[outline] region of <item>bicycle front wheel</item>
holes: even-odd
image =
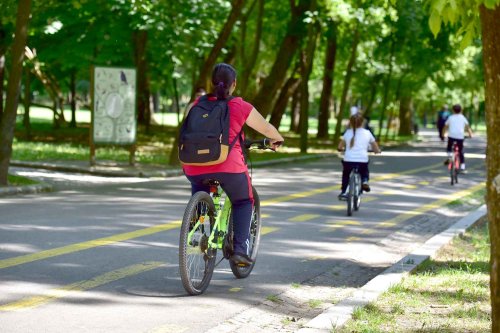
[[[180,234],[179,247],[179,267],[182,283],[186,291],[192,295],[198,295],[204,292],[207,288],[212,277],[215,266],[216,254],[216,249],[208,249],[208,240],[214,224],[215,209],[213,201],[209,194],[205,192],[197,192],[191,198],[186,208],[182,222]]]
[[[256,189],[252,187],[254,203],[250,228],[250,237],[249,248],[250,258],[254,261],[250,266],[242,267],[237,265],[230,261],[230,267],[233,273],[236,278],[246,278],[251,272],[255,266],[258,249],[260,242],[261,223],[260,204],[260,200]],[[232,213],[229,225],[229,235],[233,235],[233,224]]]

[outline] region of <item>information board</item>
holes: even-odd
[[[112,144],[130,145],[135,144],[136,140],[136,70],[129,68],[94,67],[93,78],[93,112],[92,114],[93,142],[97,144],[107,143]]]

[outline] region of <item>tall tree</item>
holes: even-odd
[[[492,332],[500,332],[500,207],[498,203],[500,199],[500,138],[498,134],[500,130],[500,36],[500,0],[450,1],[433,1],[430,4],[431,15],[429,21],[430,28],[436,36],[439,32],[443,21],[447,23],[454,23],[458,20],[464,29],[460,30],[464,33],[462,43],[463,48],[469,44],[478,32],[479,24],[481,29],[485,83],[485,95],[487,138],[486,164],[487,168],[486,194],[487,210],[491,245],[490,264],[490,276]]]
[[[321,93],[318,117],[318,127],[317,138],[324,138],[328,137],[328,123],[330,116],[330,102],[332,99],[332,95],[334,75],[335,64],[337,48],[337,24],[332,18],[326,22],[328,26],[326,35],[327,45],[325,55],[325,59],[323,75],[323,85]]]
[[[194,96],[195,92],[198,87],[202,87],[207,90],[209,89],[210,75],[213,67],[216,63],[222,49],[227,42],[230,36],[234,26],[240,15],[245,4],[245,0],[232,0],[232,6],[231,11],[218,37],[201,67],[200,73],[192,89],[192,97]]]
[[[8,181],[8,173],[9,165],[12,154],[12,146],[18,103],[19,89],[22,73],[22,68],[24,56],[24,47],[25,49],[28,33],[28,27],[31,10],[31,0],[19,0],[17,12],[15,35],[12,47],[12,63],[7,88],[7,92],[5,109],[0,122],[0,185],[7,185]]]
[[[300,46],[301,40],[305,37],[307,32],[305,20],[305,16],[311,5],[312,1],[308,0],[299,0],[298,4],[294,1],[290,1],[291,18],[288,24],[287,33],[281,44],[270,73],[266,78],[253,102],[256,109],[265,117],[269,114],[272,108],[272,102],[278,89],[282,87],[285,80],[287,72],[296,53]]]
[[[492,314],[492,332],[496,332],[500,331],[500,222],[500,208],[498,204],[500,201],[500,136],[497,134],[500,133],[500,33],[500,6],[497,1],[497,6],[490,10],[483,5],[480,8],[482,32],[483,52],[483,58],[485,78],[486,118],[488,142],[487,143],[487,194],[488,216],[491,244],[491,280],[490,284],[491,290]]]
[[[309,114],[309,80],[313,66],[314,57],[319,33],[319,25],[311,15],[308,19],[310,23],[308,26],[308,37],[306,45],[302,53],[302,69],[301,67],[302,80],[300,86],[301,97],[300,104],[300,149],[302,153],[307,153],[308,145]],[[312,0],[311,11],[316,10],[316,1]]]
[[[352,76],[353,70],[357,55],[357,50],[360,39],[359,24],[356,20],[356,26],[353,37],[351,47],[351,51],[345,74],[344,81],[340,103],[339,109],[336,121],[337,121],[336,125],[333,140],[333,144],[335,148],[338,145],[340,137],[344,115],[346,109],[347,101],[347,96]]]

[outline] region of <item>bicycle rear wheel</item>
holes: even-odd
[[[351,217],[352,213],[354,206],[354,202],[355,184],[354,175],[352,172],[349,179],[349,185],[347,203],[347,215]]]
[[[355,211],[358,211],[361,203],[361,179],[359,173],[356,173],[355,176],[355,186],[353,202],[353,207]]]
[[[214,224],[215,209],[213,201],[209,194],[205,192],[198,192],[193,195],[188,203],[183,217],[180,234],[179,245],[179,267],[182,283],[186,291],[192,295],[198,295],[204,292],[207,288],[212,277],[215,266],[216,254],[216,249],[208,249],[208,240]]]
[[[242,267],[237,265],[230,261],[230,267],[233,273],[236,278],[246,278],[251,272],[255,266],[258,249],[260,242],[261,223],[260,204],[260,200],[256,190],[252,185],[253,196],[254,200],[254,204],[250,228],[250,239],[249,248],[250,258],[254,261],[250,266]],[[231,215],[228,231],[229,235],[233,236],[233,224],[232,213]]]

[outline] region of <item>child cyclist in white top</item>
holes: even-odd
[[[370,192],[370,188],[368,183],[369,179],[369,171],[368,167],[369,161],[368,152],[370,145],[375,153],[381,153],[380,149],[374,137],[371,132],[363,128],[364,119],[361,113],[357,113],[350,116],[350,128],[346,130],[338,147],[339,151],[345,150],[344,157],[342,161],[343,167],[341,193],[338,198],[341,200],[347,198],[346,190],[348,185],[350,172],[357,166],[361,176],[363,191]]]
[[[445,165],[447,165],[452,157],[452,149],[453,143],[457,143],[459,149],[460,159],[461,164],[460,168],[463,172],[465,169],[465,162],[463,149],[464,137],[464,131],[467,130],[470,138],[472,138],[472,131],[466,118],[462,113],[461,105],[457,104],[452,107],[454,114],[450,115],[445,123],[444,132],[448,131],[448,141],[447,148],[448,158],[445,162]]]

